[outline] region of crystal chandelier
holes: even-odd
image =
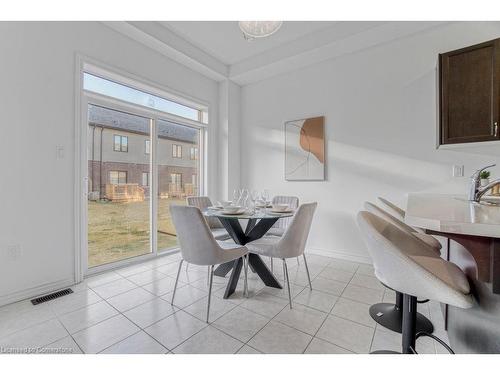
[[[262,38],[267,37],[275,33],[281,26],[283,22],[281,21],[239,21],[239,26],[246,40],[252,40],[256,38]]]

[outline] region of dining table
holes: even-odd
[[[235,243],[243,245],[256,240],[264,236],[269,230],[279,219],[293,216],[294,212],[291,210],[284,212],[276,212],[269,208],[263,208],[252,211],[248,211],[238,214],[228,214],[224,210],[208,208],[202,212],[205,217],[210,217],[217,218],[227,231]],[[235,292],[243,265],[243,258],[239,259],[219,265],[214,272],[215,276],[225,277],[230,271],[231,273],[223,298],[227,299]],[[282,286],[259,255],[252,253],[248,253],[248,262],[249,268],[259,276],[266,286],[275,288],[282,289]],[[242,221],[246,221],[245,230],[241,224]]]

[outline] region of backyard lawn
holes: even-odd
[[[88,201],[88,248],[89,256],[88,263],[89,267],[112,262],[118,260],[148,253],[150,251],[149,242],[149,201],[121,203],[111,202],[100,202]],[[159,251],[177,246],[174,228],[170,217],[169,204],[185,204],[184,199],[159,199],[158,246]]]

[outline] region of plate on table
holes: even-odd
[[[221,212],[222,214],[227,215],[241,215],[245,213],[246,211],[245,209],[241,209],[237,211],[228,211],[223,209]]]
[[[206,208],[209,210],[222,210],[225,208],[222,206],[210,206]]]
[[[285,214],[292,213],[293,211],[293,209],[280,210],[276,210],[272,209],[269,212],[269,213],[274,214]]]

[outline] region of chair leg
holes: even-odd
[[[243,259],[244,265],[244,295],[247,299],[248,297],[248,265],[249,261],[248,258],[248,254],[246,254]]]
[[[188,271],[189,263],[187,263],[186,266],[186,273]]]
[[[271,258],[270,256],[270,263],[271,269],[271,273],[274,273],[273,260],[272,256]]]
[[[289,299],[290,309],[292,309],[292,303],[290,286],[288,272],[286,261],[287,260],[283,259],[283,264],[284,272],[287,284],[287,287]]]
[[[173,292],[171,301],[171,305],[173,305],[174,300],[176,292],[177,284],[178,286],[178,281],[182,266],[183,262],[183,260],[182,258],[179,264],[177,275],[175,283]]]
[[[207,310],[206,321],[208,324],[209,320],[209,316],[211,299],[211,295],[213,279],[213,271],[214,267],[212,264],[210,267],[210,279],[209,284],[208,299]]]
[[[210,266],[207,266],[207,286],[209,285],[210,279]]]
[[[312,285],[310,277],[309,268],[308,270],[308,265],[307,263],[305,254],[303,254],[303,257],[306,270],[307,275],[310,288],[311,291],[312,289]]]
[[[297,265],[300,265],[299,258],[299,257],[296,258],[297,261]]]

